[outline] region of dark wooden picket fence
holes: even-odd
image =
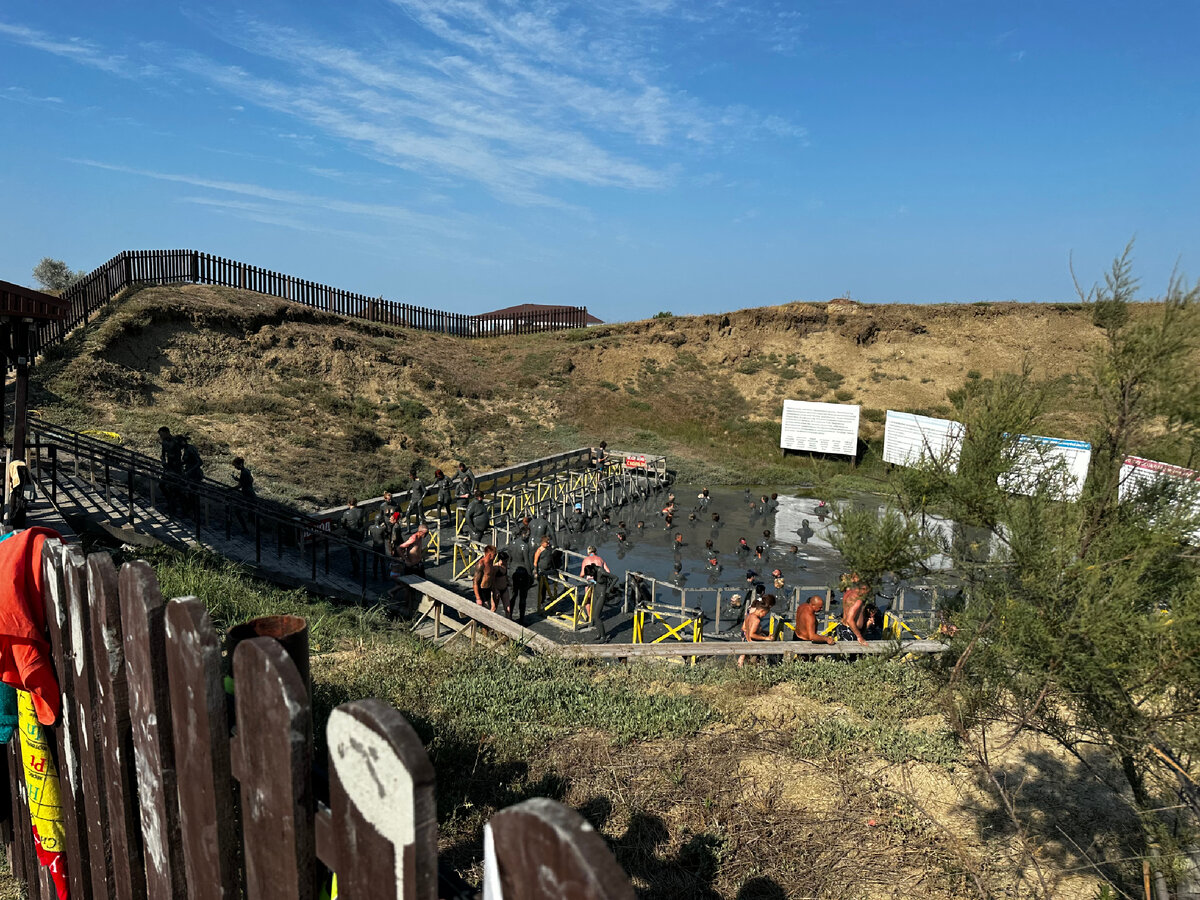
[[[266,294],[339,315],[431,332],[470,337],[522,334],[587,327],[587,307],[562,306],[519,313],[508,319],[495,319],[434,309],[370,297],[194,250],[124,250],[80,280],[62,295],[72,305],[65,320],[45,323],[39,329],[36,351],[59,341],[124,288],[136,284],[196,283],[232,287]]]
[[[433,768],[418,737],[398,711],[377,699],[345,703],[333,710],[327,725],[328,783],[315,776],[306,630],[302,620],[284,617],[283,628],[232,629],[223,646],[203,605],[196,597],[164,601],[152,570],[143,562],[128,563],[118,571],[104,552],[86,557],[77,547],[47,540],[44,555],[46,610],[52,656],[62,689],[63,715],[51,730],[61,784],[70,889],[73,900],[233,900],[308,900],[321,896],[331,870],[337,874],[339,900],[458,897],[439,879]],[[632,886],[602,840],[576,813],[541,797],[501,811],[484,827],[484,898],[577,898],[581,900],[632,900]],[[46,873],[36,864],[15,736],[10,743],[8,820],[0,824],[14,871],[34,899],[54,896]],[[233,698],[224,688],[231,659]]]

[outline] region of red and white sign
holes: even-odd
[[[1191,504],[1192,514],[1200,520],[1200,474],[1193,470],[1152,460],[1127,455],[1120,470],[1119,495],[1120,500],[1128,500],[1136,497],[1141,490],[1154,488],[1156,484],[1166,481],[1174,481],[1180,485],[1180,502]],[[1193,534],[1194,540],[1200,540],[1200,527]]]
[[[647,468],[647,460],[645,455],[638,454],[640,455],[628,455],[625,459],[625,468]]]

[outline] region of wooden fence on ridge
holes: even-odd
[[[125,287],[137,284],[194,283],[231,287],[258,292],[338,315],[426,331],[468,337],[521,334],[586,327],[588,314],[585,306],[565,306],[531,310],[502,319],[455,313],[375,298],[313,282],[191,249],[123,251],[85,276],[61,295],[72,303],[68,316],[62,321],[44,323],[39,327],[35,352],[60,341]]]
[[[327,722],[328,782],[315,775],[306,629],[302,619],[279,617],[282,627],[226,636],[227,659],[204,605],[194,597],[164,602],[150,566],[136,561],[117,570],[105,552],[86,557],[78,547],[47,539],[43,553],[44,599],[51,657],[60,682],[64,710],[47,738],[58,771],[70,894],[73,900],[233,900],[315,900],[329,887],[329,872],[336,873],[338,900],[426,900],[463,894],[438,876],[434,770],[417,735],[398,711],[379,700],[356,701],[336,707]],[[577,814],[552,801],[539,797],[498,812],[484,828],[484,900],[555,898],[578,900],[633,900],[633,887],[602,840]],[[16,876],[34,899],[54,897],[47,870],[37,865],[19,742],[14,734],[8,754],[9,802],[0,803],[0,831]],[[232,699],[224,686],[231,659]]]

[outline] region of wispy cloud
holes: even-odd
[[[127,60],[124,56],[110,54],[94,43],[86,39],[75,37],[61,38],[48,35],[43,32],[24,26],[0,22],[0,35],[20,44],[55,55],[66,58],[74,62],[120,76],[129,77]]]
[[[229,181],[115,165],[89,159],[68,159],[69,162],[109,171],[214,190],[271,202],[280,207],[289,207],[296,210],[329,212],[391,221],[448,237],[462,237],[461,232],[453,228],[447,216],[433,216],[394,205],[363,203],[318,196],[295,191],[277,189],[255,184]]]
[[[33,105],[48,104],[60,105],[64,103],[63,98],[55,96],[38,96],[24,88],[16,86],[9,86],[0,91],[0,98],[16,102]]]
[[[803,27],[803,19],[782,7],[755,18],[751,8],[728,0],[617,0],[600,4],[564,4],[549,0],[390,0],[393,15],[372,18],[369,41],[330,38],[250,16],[184,13],[239,54],[236,66],[219,49],[202,54],[155,43],[136,44],[133,62],[85,39],[57,38],[21,25],[0,25],[0,36],[125,77],[138,78],[160,66],[224,92],[234,110],[268,110],[287,118],[279,132],[305,132],[292,140],[317,140],[346,147],[382,163],[420,175],[440,190],[479,185],[507,203],[573,208],[575,187],[660,190],[675,184],[689,157],[721,154],[753,140],[805,141],[804,129],[778,115],[761,113],[746,105],[710,106],[670,79],[673,63],[661,50],[682,28],[702,43],[722,23],[762,30],[758,37],[784,51]]]

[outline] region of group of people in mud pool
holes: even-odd
[[[427,517],[454,522],[454,506],[464,509],[465,533],[478,543],[491,526],[491,509],[470,468],[461,461],[451,477],[438,468],[428,484],[414,467],[409,473],[407,503],[402,505],[389,491],[384,493],[381,505],[370,514],[352,498],[337,525],[340,532],[369,546],[373,578],[386,577],[398,582],[403,575],[424,573],[430,534]],[[503,548],[487,544],[473,570],[472,589],[476,603],[525,624],[531,591],[536,587],[537,609],[552,595],[552,578],[565,567],[561,544],[574,546],[571,536],[594,532],[615,534],[618,556],[632,545],[631,535],[645,533],[646,520],[638,519],[631,530],[623,520],[613,524],[607,511],[594,523],[577,502],[562,524],[569,533],[562,542],[550,523],[548,509],[522,518],[513,537]],[[767,630],[777,596],[768,592],[768,581],[777,592],[786,589],[782,571],[775,567],[767,580],[752,568],[746,571],[746,594],[733,594],[730,605],[743,608],[742,633],[746,641],[772,640]],[[868,599],[869,589],[852,576],[843,587],[843,616],[836,629],[837,639],[864,642],[881,637],[881,613]],[[589,594],[600,605],[620,593],[620,584],[594,544],[588,544],[577,575],[596,586]],[[724,569],[715,545],[723,525],[720,514],[710,509],[711,493],[705,487],[685,515],[690,526],[711,518],[711,536],[705,540],[705,570],[711,579]],[[794,639],[833,644],[834,636],[818,634],[817,618],[824,606],[824,598],[815,595],[797,606]],[[764,530],[753,548],[745,537],[740,537],[733,551],[737,560],[767,562],[773,553],[770,530]],[[675,494],[670,494],[658,514],[665,530],[673,530],[683,513]],[[757,514],[765,516],[778,508],[778,494],[752,499],[747,490],[747,501]],[[683,532],[674,532],[674,581],[682,580]],[[647,587],[636,575],[626,588],[640,595],[625,599],[628,606],[649,597]],[[591,449],[591,464],[601,468],[609,459],[605,443]],[[606,641],[603,615],[585,610]],[[815,533],[806,519],[798,532],[802,545]],[[351,560],[354,575],[365,562],[352,549]],[[823,500],[814,512],[823,520],[827,508]],[[800,546],[792,544],[783,552],[797,556]],[[425,498],[434,495],[435,505],[426,510]]]

